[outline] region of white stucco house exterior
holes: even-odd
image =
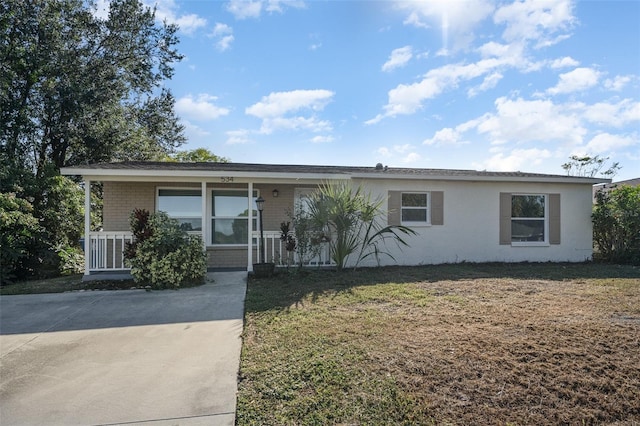
[[[581,262],[592,258],[592,188],[594,184],[609,183],[608,179],[576,177],[530,173],[383,167],[354,167],[225,163],[123,162],[64,167],[61,174],[81,176],[85,183],[85,231],[86,275],[102,271],[126,269],[122,261],[122,247],[131,237],[128,223],[129,215],[134,208],[166,211],[194,232],[202,234],[206,246],[209,266],[213,268],[240,268],[251,271],[258,258],[256,197],[261,196],[265,199],[263,215],[266,257],[278,264],[284,253],[280,240],[280,223],[286,221],[296,202],[323,182],[346,181],[385,201],[387,223],[410,226],[417,234],[406,238],[409,246],[394,252],[395,259],[381,258],[388,264],[413,265],[464,262],[539,262],[554,261]],[[90,230],[90,186],[91,182],[103,182],[103,228],[99,231]]]

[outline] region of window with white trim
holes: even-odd
[[[407,226],[429,225],[431,221],[429,205],[430,201],[430,194],[427,192],[403,192],[401,195],[401,224]]]
[[[158,189],[157,204],[157,210],[166,212],[172,218],[177,219],[180,224],[181,228],[187,231],[202,231],[202,214],[201,189],[190,189],[168,188],[166,189]]]
[[[246,190],[222,190],[214,189],[211,194],[211,245],[247,245],[248,237],[248,199]],[[256,209],[255,200],[258,196],[255,190],[251,201],[253,222],[252,227],[253,231],[257,229],[257,217],[258,213]]]
[[[548,232],[547,196],[542,194],[512,194],[511,199],[511,242],[527,244],[546,243]]]

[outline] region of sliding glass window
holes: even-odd
[[[216,245],[246,245],[248,238],[248,202],[247,191],[237,190],[212,190],[212,197],[211,240],[211,244]],[[256,221],[258,212],[255,207],[255,200],[258,196],[255,190],[251,201],[253,220],[252,229],[257,230]]]

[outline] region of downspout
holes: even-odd
[[[203,244],[203,248],[206,255],[207,246],[208,228],[207,223],[208,225],[207,210],[207,182],[202,180],[201,185],[201,229]]]
[[[253,182],[250,181],[248,184],[248,239],[247,262],[247,272],[253,272],[253,248],[252,244],[253,238],[253,214],[252,216],[253,208]]]
[[[91,181],[87,179],[84,180],[85,200],[84,217],[85,221],[84,226],[84,246],[85,268],[84,275],[89,277],[90,273],[91,257],[92,257],[91,248],[91,239],[90,234],[91,218],[90,214],[91,206]]]

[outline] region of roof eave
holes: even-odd
[[[241,179],[283,179],[306,180],[343,180],[352,178],[348,173],[303,173],[281,172],[255,172],[220,170],[189,170],[125,169],[107,169],[70,167],[68,168],[61,168],[61,175],[74,175],[97,180],[121,180],[129,178],[137,180],[143,178],[165,180],[168,178],[176,179],[187,178],[197,178],[201,179],[222,178],[231,177]]]
[[[558,183],[583,184],[594,185],[600,183],[610,183],[612,179],[563,176],[495,176],[489,175],[485,176],[479,175],[431,175],[409,174],[379,174],[355,173],[351,175],[352,179],[392,179],[415,180],[454,181],[470,181],[493,182],[515,182]]]

